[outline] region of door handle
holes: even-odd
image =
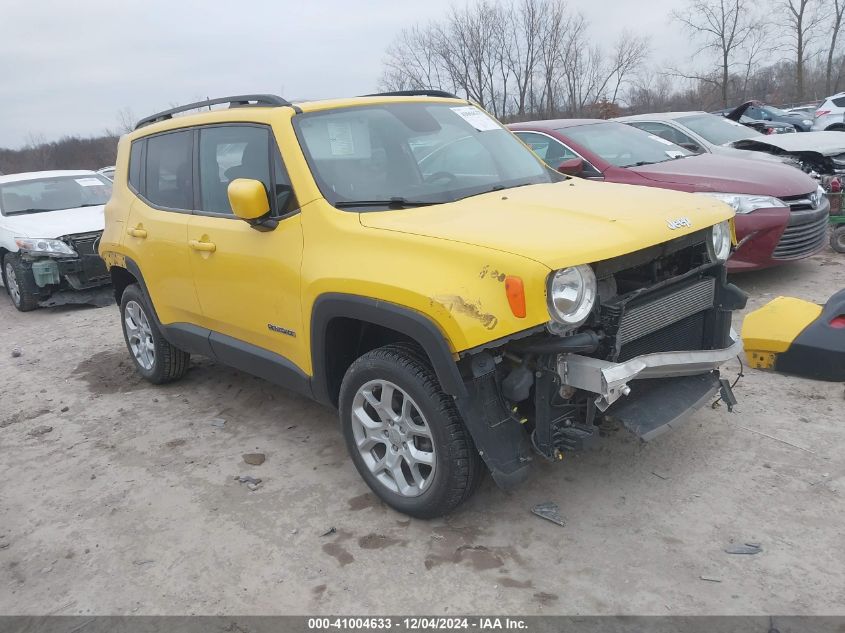
[[[136,228],[130,228],[127,232],[130,236],[142,239],[146,238],[148,234],[146,230],[142,228]]]
[[[209,242],[196,240],[189,240],[189,244],[192,249],[197,251],[206,252],[212,253],[216,251],[216,246],[213,242]]]

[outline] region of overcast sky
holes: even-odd
[[[0,147],[21,147],[32,134],[52,141],[66,134],[97,135],[107,128],[117,129],[120,111],[128,108],[136,118],[199,98],[248,93],[277,93],[289,98],[320,98],[361,94],[375,90],[385,48],[403,27],[443,16],[454,3],[463,6],[464,0],[72,0],[0,0]],[[595,41],[609,44],[623,28],[652,36],[653,62],[680,61],[692,51],[684,35],[667,17],[684,0],[651,0],[646,4],[629,0],[570,0],[569,4],[588,18]]]

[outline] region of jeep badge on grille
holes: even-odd
[[[668,229],[675,230],[682,227],[686,227],[691,228],[693,223],[686,217],[680,217],[675,219],[667,220]]]

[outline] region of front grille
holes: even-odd
[[[785,230],[772,255],[774,259],[788,260],[800,258],[813,254],[822,248],[827,238],[828,217],[823,215],[818,218],[799,224],[788,226]]]
[[[695,314],[713,307],[716,281],[713,277],[706,277],[692,284],[641,304],[626,307],[622,317],[617,335],[617,343],[622,346],[663,329],[670,325],[683,320]]]
[[[708,311],[702,311],[622,346],[617,361],[622,362],[641,355],[659,352],[695,350],[705,349],[704,339],[705,319]]]
[[[87,234],[75,236],[68,236],[66,239],[81,257],[92,256],[99,256],[96,249],[97,242],[102,234],[98,232],[98,233]]]
[[[787,196],[779,198],[788,204],[791,212],[802,211],[810,211],[818,208],[818,204],[814,203],[814,198],[815,192],[811,192],[806,194],[793,196]]]
[[[66,236],[65,240],[69,242],[79,255],[82,264],[82,268],[78,275],[77,285],[84,287],[96,285],[108,276],[108,272],[104,263],[97,251],[98,242],[102,234],[101,232],[90,233]]]

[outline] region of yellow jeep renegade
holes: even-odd
[[[207,356],[302,393],[337,409],[351,458],[364,480],[388,505],[416,517],[445,514],[469,497],[486,469],[503,488],[520,483],[534,458],[554,460],[597,441],[599,425],[620,424],[646,440],[671,427],[719,391],[731,403],[732,395],[717,368],[742,350],[731,328],[731,311],[745,305],[745,294],[726,281],[724,263],[731,251],[731,208],[708,197],[570,178],[552,170],[482,109],[451,95],[430,90],[293,104],[272,95],[247,95],[191,104],[148,117],[120,141],[113,195],[106,207],[106,228],[99,247],[112,277],[127,346],[139,373],[155,384],[179,379],[188,369],[190,353]],[[173,116],[208,106],[204,112]]]

